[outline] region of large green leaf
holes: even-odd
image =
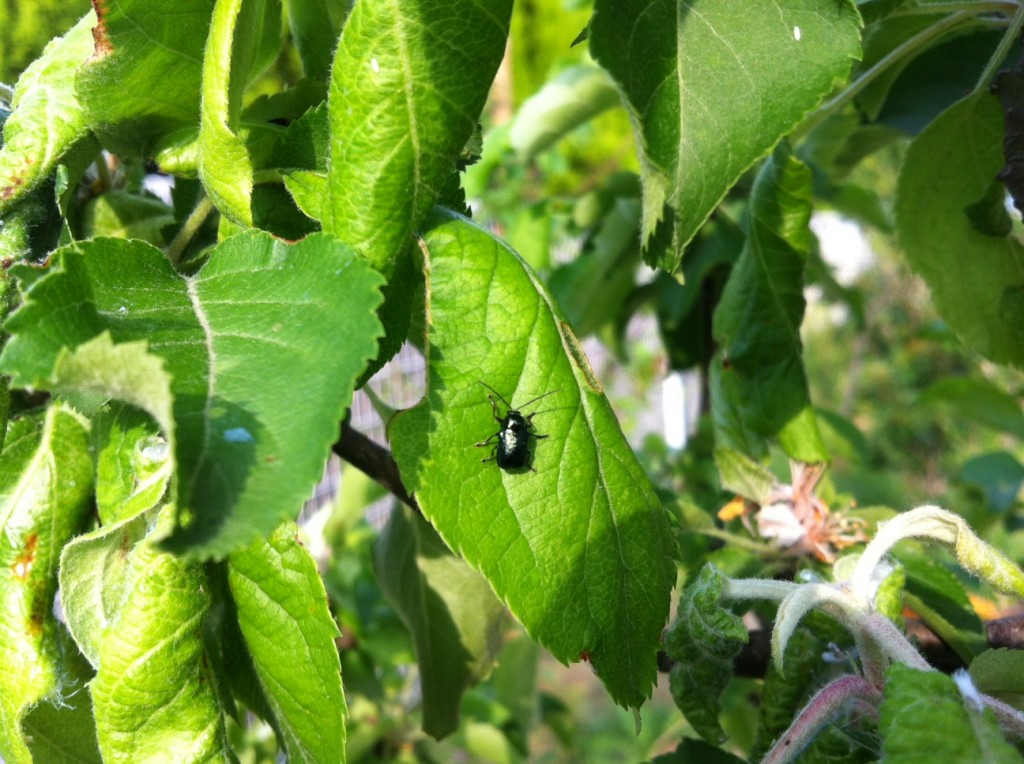
[[[337,423],[351,399],[353,382],[374,352],[379,325],[373,311],[379,303],[379,277],[347,247],[324,235],[315,235],[291,246],[254,231],[221,242],[200,272],[188,277],[175,273],[161,252],[139,241],[96,240],[60,250],[46,275],[31,286],[24,305],[6,324],[13,336],[0,359],[0,365],[18,385],[48,388],[60,350],[75,347],[107,330],[117,343],[145,340],[171,375],[179,525],[168,544],[197,556],[221,556],[273,530],[281,520],[293,517],[319,478],[331,445],[337,436]]]
[[[810,402],[799,331],[804,311],[804,268],[810,244],[811,172],[783,146],[779,148],[757,176],[752,193],[746,245],[730,276],[714,317],[714,335],[722,350],[713,365],[712,388],[717,444],[757,458],[763,451],[763,439],[776,439],[791,458],[806,462],[822,462],[828,459]]]
[[[976,224],[979,204],[1002,205],[1003,193],[993,197],[990,192],[1004,163],[1002,143],[1002,112],[997,98],[980,91],[949,108],[914,140],[907,152],[897,189],[896,216],[901,244],[913,268],[928,283],[938,312],[968,347],[994,361],[1024,367],[1024,249],[1014,233],[999,235]]]
[[[25,416],[11,423],[0,463],[0,567],[4,574],[0,578],[0,676],[0,756],[8,762],[25,762],[31,759],[21,728],[21,717],[36,703],[61,692],[62,668],[57,622],[52,613],[59,551],[87,517],[92,486],[92,469],[86,430],[78,417],[60,405],[51,407],[43,414]]]
[[[170,166],[172,156],[196,140],[199,128],[203,55],[213,8],[210,0],[121,0],[115,3],[100,3],[101,13],[96,30],[96,53],[78,73],[75,88],[91,127],[111,151],[148,157],[157,156],[165,167]],[[195,172],[195,155],[189,159],[175,158],[175,165],[190,165]]]
[[[852,0],[754,0],[738,5],[707,0],[597,0],[590,32],[590,50],[621,86],[633,119],[643,170],[644,200],[643,242],[647,244],[668,211],[672,245],[654,264],[673,272],[680,265],[683,249],[735,181],[786,134],[848,74],[852,59],[859,55],[859,17]]]
[[[663,507],[622,433],[606,398],[564,316],[525,262],[486,232],[455,214],[439,214],[424,240],[428,286],[428,396],[422,403],[391,420],[389,437],[406,486],[415,493],[423,512],[452,549],[480,571],[530,633],[564,663],[589,658],[616,702],[637,708],[649,695],[655,675],[655,651],[667,616],[669,592],[674,582],[673,544]],[[527,408],[542,439],[532,440],[529,467],[504,472],[494,462],[480,463],[489,452],[473,446],[498,429],[483,381],[516,407],[539,395],[553,392],[541,405]]]
[[[228,582],[236,607],[238,621],[263,692],[282,738],[289,761],[318,763],[344,760],[345,736],[345,707],[338,652],[334,642],[339,633],[327,605],[327,596],[314,559],[296,538],[297,529],[293,523],[284,523],[267,540],[259,539],[251,546],[230,555],[228,566]]]
[[[405,507],[400,507],[393,512],[375,550],[375,568],[382,588],[396,607],[413,636],[423,695],[423,729],[438,740],[459,728],[460,707],[464,691],[488,674],[493,665],[500,642],[500,628],[504,609],[481,576],[449,551],[432,527]]]
[[[19,79],[12,102],[13,111],[3,124],[4,138],[0,154],[0,216],[38,186],[53,170],[62,157],[77,143],[88,135],[88,127],[84,113],[74,94],[74,77],[77,69],[93,52],[93,39],[90,31],[96,17],[90,12],[65,35],[51,42],[40,57],[28,67]]]
[[[346,22],[334,61],[329,94],[330,148],[328,194],[322,215],[324,229],[355,247],[377,268],[390,277],[396,259],[435,200],[477,124],[487,93],[504,51],[512,0],[497,0],[484,4],[462,0],[361,0]]]

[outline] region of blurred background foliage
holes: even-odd
[[[575,39],[584,33],[592,9],[585,0],[519,0],[515,7],[511,39],[487,109],[480,155],[463,179],[476,219],[500,232],[546,279],[576,328],[608,351],[600,372],[646,466],[685,527],[708,527],[732,497],[719,485],[709,420],[708,371],[712,353],[711,316],[743,241],[740,229],[749,179],[742,180],[688,248],[681,281],[641,264],[639,167],[629,120],[612,83]],[[969,353],[934,312],[928,291],[904,261],[894,241],[891,216],[897,175],[908,140],[963,90],[940,63],[992,45],[968,35],[936,47],[930,58],[895,73],[885,89],[864,93],[863,102],[879,119],[869,128],[857,129],[846,112],[818,125],[795,146],[814,173],[820,251],[808,266],[808,312],[803,326],[804,360],[832,462],[821,493],[842,504],[902,510],[929,501],[952,508],[1018,562],[1024,561],[1021,485],[1024,480],[1024,376]],[[349,761],[611,761],[644,760],[672,750],[687,727],[660,685],[637,737],[632,715],[611,705],[584,663],[567,670],[545,656],[510,620],[499,666],[489,680],[466,694],[460,731],[439,744],[419,732],[415,662],[410,637],[371,573],[375,530],[364,509],[380,497],[379,489],[354,470],[346,470],[341,491],[330,507],[324,532],[324,579],[342,628],[342,662],[350,715]],[[89,7],[87,0],[0,0],[0,81],[11,85],[52,36],[69,28]],[[683,373],[695,412],[684,449],[638,421],[652,407],[660,418],[664,379]],[[755,749],[756,710],[750,698],[764,691],[761,681],[736,680],[723,698],[724,723],[737,753]],[[684,558],[712,557],[729,574],[764,570],[751,550],[724,546],[710,535],[681,534]],[[248,729],[249,762],[273,757],[273,732]],[[285,55],[267,76],[287,84],[295,71]],[[776,453],[772,469],[788,479],[788,464]],[[864,67],[872,61],[872,40],[867,39]],[[123,176],[138,185],[139,173],[128,169]],[[848,136],[837,152],[834,135]]]

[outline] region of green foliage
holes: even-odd
[[[1024,15],[1011,3],[904,0],[758,0],[735,7],[695,0],[503,0],[499,3],[288,0],[125,0],[61,10],[40,1],[0,4],[0,78],[18,82],[0,87],[0,660],[0,756],[6,761],[561,761],[913,761],[941,750],[950,761],[1016,761],[1024,727],[1018,651],[988,649],[1001,609],[1024,595],[1022,356],[1024,275],[1019,221],[1006,199],[1021,203],[1021,69],[995,76],[1016,54]],[[395,405],[387,362],[406,344],[425,359],[420,395]],[[321,511],[302,511],[333,452],[347,461],[339,494]],[[386,426],[387,446],[370,441],[349,409],[364,386]],[[659,393],[687,442],[652,431],[636,407]],[[926,656],[907,635],[926,628],[939,638]],[[665,630],[676,578],[686,578],[674,624]],[[872,254],[858,271],[853,239],[863,233]],[[838,254],[828,225],[839,220],[847,246]],[[387,491],[406,505],[367,511]],[[931,669],[966,664],[954,681]]]

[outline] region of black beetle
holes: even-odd
[[[487,395],[491,403],[494,418],[500,425],[500,430],[484,441],[474,444],[478,447],[483,447],[498,439],[490,456],[480,461],[484,462],[496,460],[499,468],[507,470],[517,470],[528,466],[530,439],[543,439],[549,436],[535,433],[532,428],[532,419],[536,412],[525,417],[520,409],[515,409],[492,387],[485,383],[479,382],[499,398],[506,407],[506,413],[502,417],[493,396]],[[560,391],[555,390],[536,397],[521,406],[524,408],[549,395]]]

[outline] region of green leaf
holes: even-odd
[[[620,102],[618,91],[605,70],[594,65],[581,65],[564,69],[519,107],[509,132],[509,144],[523,160],[528,160],[548,148],[570,131]]]
[[[624,93],[640,149],[644,192],[643,241],[647,246],[663,219],[671,228],[672,248],[650,263],[671,272],[679,269],[684,247],[739,177],[805,117],[849,72],[852,59],[859,56],[859,18],[853,1],[843,0],[822,3],[805,0],[755,0],[737,8],[728,4],[670,0],[597,0],[591,28],[590,47],[595,58],[612,74]]]
[[[628,444],[578,342],[555,303],[523,261],[481,229],[454,214],[439,215],[423,240],[428,282],[428,397],[417,406],[394,417],[388,435],[406,487],[415,492],[421,509],[451,548],[480,570],[528,631],[564,663],[589,658],[617,703],[637,707],[649,696],[655,675],[655,652],[668,610],[668,596],[675,579],[672,539],[662,505]],[[534,428],[549,437],[532,441],[531,468],[505,472],[492,463],[480,463],[489,453],[473,446],[498,429],[482,382],[489,384],[515,407],[543,393],[554,392],[535,413]]]
[[[96,52],[78,72],[74,87],[91,126],[107,149],[118,153],[144,157],[157,156],[165,171],[171,168],[171,160],[189,165],[195,173],[195,155],[188,156],[184,149],[196,140],[200,122],[200,104],[204,50],[210,24],[212,10],[210,0],[120,0],[116,3],[104,3],[96,30]]]
[[[676,619],[665,634],[665,651],[675,663],[670,672],[670,687],[674,700],[696,732],[709,742],[718,744],[724,740],[724,733],[718,720],[719,696],[733,674],[733,661],[749,638],[740,618],[720,604],[725,579],[714,565],[708,564],[702,568],[693,582],[688,585],[681,595]]]
[[[79,418],[61,405],[53,405],[43,414],[25,416],[10,423],[0,467],[0,567],[5,573],[0,579],[0,671],[0,756],[11,763],[31,760],[21,726],[22,716],[36,703],[60,695],[63,670],[57,622],[51,611],[57,587],[58,553],[87,517],[92,486],[92,469],[86,430]]]
[[[92,418],[93,440],[98,443],[96,463],[96,501],[98,514],[103,525],[133,517],[156,506],[165,493],[173,468],[172,448],[151,419],[139,409],[111,403],[109,409]]]
[[[280,38],[281,9],[280,0],[217,0],[203,59],[202,105],[199,138],[199,173],[212,200],[219,210],[238,225],[252,227],[253,163],[239,130],[243,94],[250,78],[258,69],[265,40]]]
[[[220,710],[204,657],[203,620],[209,605],[209,592],[201,566],[160,550],[149,537],[127,552],[124,572],[125,582],[123,599],[115,605],[112,619],[99,637],[97,674],[90,686],[94,706],[99,744],[105,761],[134,761],[157,760],[171,756],[180,761],[206,761],[227,759],[227,743]],[[165,509],[162,525],[171,521]]]
[[[291,33],[303,65],[303,70],[307,78],[326,83],[330,74],[332,58],[344,20],[351,6],[351,2],[338,3],[327,0],[289,0],[287,7]]]
[[[985,197],[991,182],[1004,164],[1002,145],[1002,111],[997,98],[981,91],[952,106],[919,135],[907,151],[897,190],[896,213],[900,240],[910,264],[929,286],[938,312],[970,350],[979,352],[995,362],[1024,367],[1024,305],[1020,299],[1024,288],[1024,248],[1014,235],[997,238],[975,228],[968,209]]]
[[[804,269],[810,242],[810,171],[783,146],[779,148],[758,174],[752,193],[746,246],[732,272],[714,316],[713,333],[722,350],[713,365],[712,388],[717,445],[732,448],[758,459],[765,449],[757,439],[776,439],[790,458],[809,463],[828,461],[811,404],[803,361],[800,328],[804,310]]]
[[[984,626],[975,612],[962,582],[951,572],[936,561],[924,554],[914,554],[904,549],[896,555],[905,571],[906,579],[904,597],[904,604],[916,612],[928,626],[937,635],[968,664],[979,654],[987,648],[987,640]]]
[[[375,549],[374,566],[382,588],[396,608],[413,636],[423,693],[423,730],[439,740],[459,728],[459,712],[463,693],[491,671],[499,645],[504,606],[494,597],[485,579],[449,551],[433,527],[404,507],[399,507],[392,513]]]
[[[966,482],[979,486],[984,492],[989,505],[995,511],[1004,512],[1012,508],[1018,498],[1024,479],[1024,465],[1009,451],[995,451],[969,458],[961,467],[961,478]]]
[[[609,322],[617,318],[628,297],[635,287],[635,273],[640,260],[637,239],[640,214],[639,199],[618,199],[604,218],[581,255],[571,262],[556,269],[549,280],[549,285],[560,306],[564,308],[575,330],[581,335],[592,334]]]
[[[101,236],[112,236],[142,239],[157,246],[162,246],[165,242],[162,233],[163,228],[174,223],[173,210],[159,200],[122,191],[114,190],[106,193],[91,202],[83,209],[82,238],[93,238]]]
[[[776,487],[778,480],[765,466],[751,459],[743,453],[733,449],[723,447],[715,449],[714,454],[715,463],[718,469],[723,488],[759,504],[765,504],[771,491]]]
[[[46,388],[61,348],[72,348],[107,330],[118,343],[147,340],[150,353],[160,357],[172,380],[174,433],[156,416],[177,460],[179,526],[167,543],[194,556],[221,556],[273,530],[280,521],[294,516],[319,479],[340,419],[350,401],[353,382],[374,350],[379,330],[373,311],[379,301],[379,277],[347,247],[320,233],[291,246],[254,231],[221,242],[200,272],[185,278],[174,271],[160,251],[138,241],[96,240],[60,250],[46,275],[29,289],[24,306],[6,324],[12,335],[0,363],[18,385]]]
[[[81,535],[68,543],[62,551],[59,578],[63,605],[67,626],[80,650],[94,667],[98,667],[101,657],[102,640],[106,631],[117,618],[121,607],[127,596],[131,582],[130,561],[126,553],[145,537],[147,529],[147,516],[140,515],[110,524],[90,533]]]
[[[333,65],[328,103],[331,140],[327,197],[322,214],[323,229],[353,246],[389,278],[400,253],[429,209],[475,128],[492,81],[504,51],[512,0],[496,0],[483,5],[463,0],[439,0],[428,5],[395,3],[391,0],[363,0],[356,4],[344,27]]]
[[[82,109],[74,93],[74,77],[77,69],[93,51],[91,28],[96,18],[91,12],[85,16],[65,35],[52,41],[37,60],[32,63],[19,78],[11,104],[13,111],[3,124],[4,141],[0,153],[0,215],[4,214],[49,176],[63,156],[89,134],[89,128]]]
[[[1009,394],[987,380],[964,377],[945,377],[930,385],[920,394],[919,402],[931,405],[937,404],[947,407],[955,417],[972,421],[997,431],[1011,434],[1020,439],[1024,439],[1024,416],[1017,397]]]
[[[259,539],[253,545],[230,555],[228,565],[228,582],[237,610],[238,622],[289,760],[297,762],[343,761],[345,741],[345,706],[338,653],[334,639],[340,634],[327,606],[327,596],[314,559],[296,539],[297,527],[292,523],[285,523],[267,540]]]
[[[981,762],[996,764],[1021,763],[1022,757],[1001,735],[997,721],[991,711],[978,709],[976,697],[962,696],[952,678],[938,672],[923,672],[895,663],[886,673],[885,698],[880,709],[879,726],[882,738],[882,755],[887,764],[915,764],[930,755],[926,752],[940,751],[943,764],[974,764]]]
[[[986,650],[971,662],[969,669],[972,678],[981,692],[1019,707],[1024,697],[1024,651],[1007,648]]]

